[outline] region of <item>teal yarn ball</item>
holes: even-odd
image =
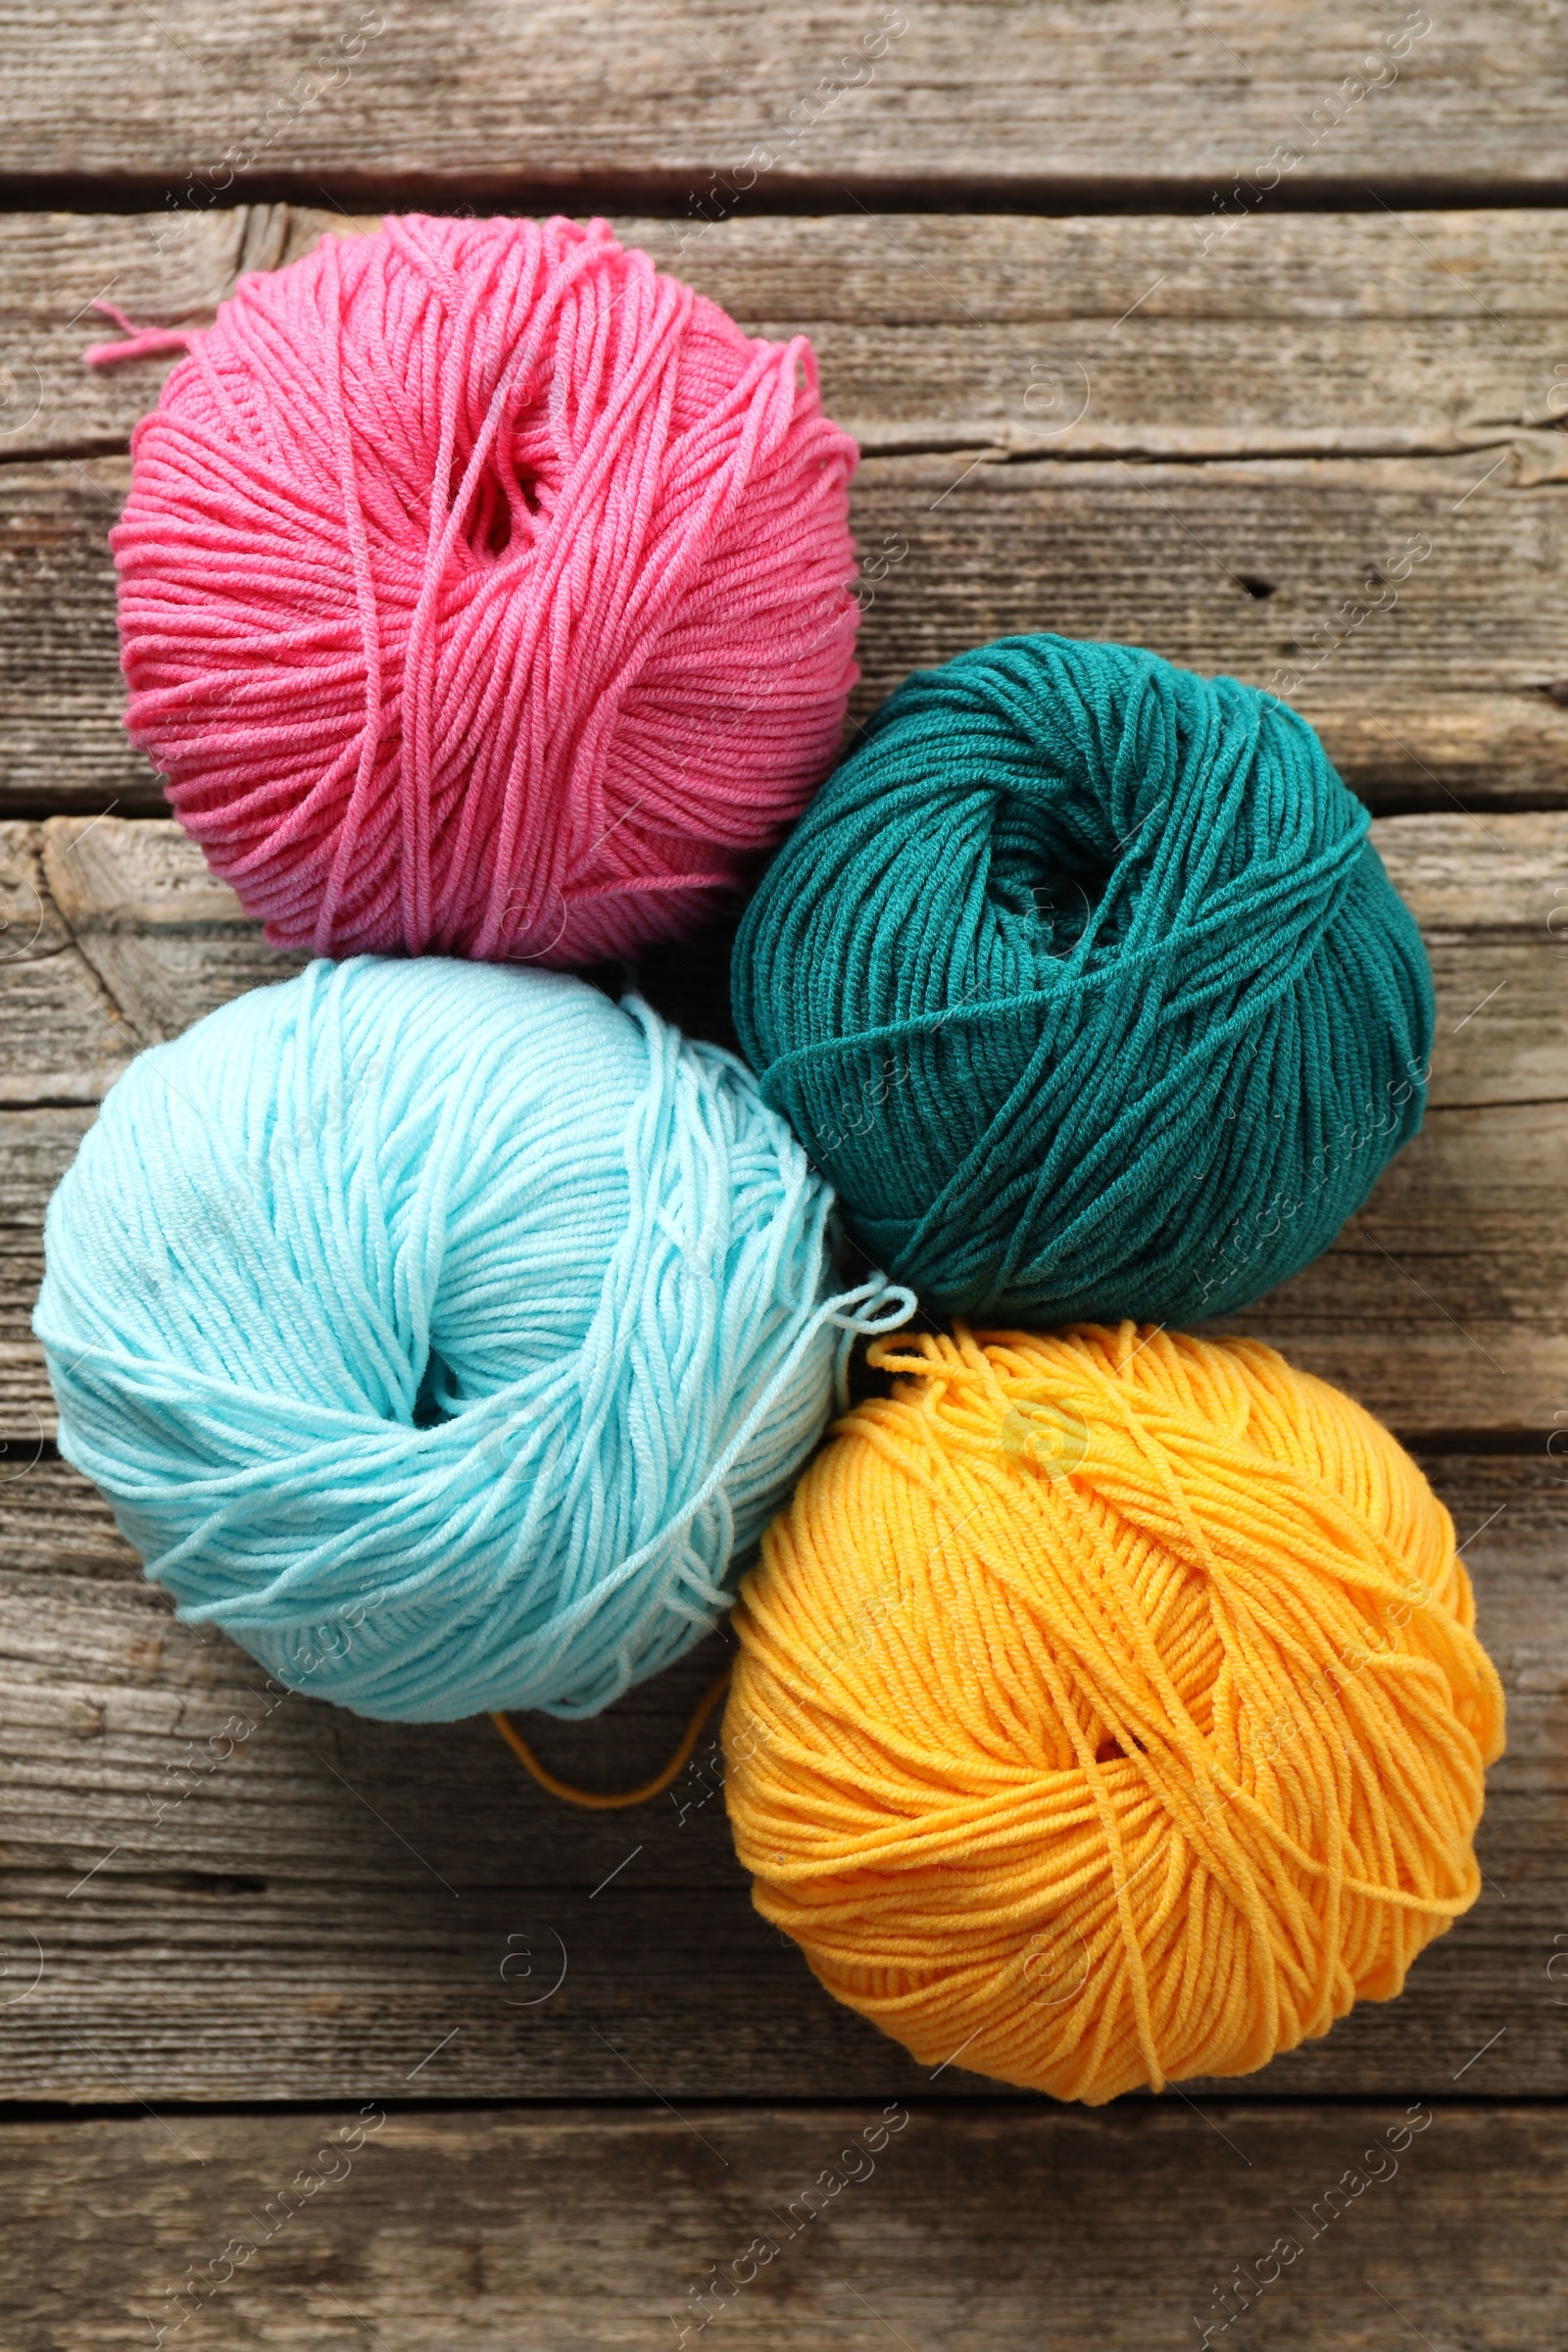
[[[784,1113],[837,1190],[846,1219],[870,1257],[939,1309],[1046,1326],[1082,1319],[1178,1323],[1242,1307],[1318,1255],[1420,1122],[1435,1017],[1430,973],[1419,934],[1368,839],[1368,819],[1306,722],[1272,697],[1228,678],[1202,679],[1142,650],[1039,636],[1004,639],[908,678],[880,710],[770,864],[738,931],[731,971],[735,1028],[767,1101]]]
[[[826,1240],[830,1194],[735,1057],[681,1036],[635,999],[618,1007],[585,982],[536,971],[361,957],[248,994],[135,1060],[112,1091],[47,1213],[47,1271],[35,1318],[59,1407],[62,1451],[109,1496],[122,1530],[187,1620],[220,1625],[282,1682],[373,1717],[426,1722],[508,1708],[589,1715],[698,1642],[728,1607],[730,1570],[781,1500],[823,1427],[853,1330],[896,1324],[911,1303],[877,1282],[836,1294]]]

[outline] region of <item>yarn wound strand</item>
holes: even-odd
[[[163,772],[172,811],[277,948],[444,954],[567,966],[612,959],[695,928],[732,894],[829,769],[857,668],[847,486],[858,449],[822,413],[810,343],[758,339],[597,221],[405,218],[365,236],[331,234],[283,270],[243,275],[207,329],[144,331],[88,353],[96,365],[190,346],[132,437],[131,492],[113,533],[129,734]]]
[[[740,1643],[724,1727],[726,1804],[760,1913],[798,1940],[824,1985],[934,2067],[954,2059],[991,2077],[1091,2103],[1195,2075],[1242,2075],[1327,2030],[1358,2000],[1393,1998],[1416,1955],[1475,1900],[1484,1771],[1503,1747],[1502,1689],[1474,1633],[1474,1601],[1447,1512],[1394,1439],[1350,1400],[1253,1341],[1205,1341],[1127,1324],[1049,1335],[967,1331],[877,1342],[869,1353],[898,1385],[848,1414],[768,1533],[731,1617]]]
[[[771,863],[740,925],[732,965],[733,1017],[746,1058],[831,1182],[865,1253],[939,1310],[1047,1327],[1087,1317],[1183,1323],[1244,1306],[1319,1253],[1420,1122],[1435,1013],[1420,935],[1368,840],[1368,814],[1335,772],[1312,729],[1284,704],[1231,678],[1203,679],[1138,649],[1040,636],[1004,639],[908,678],[879,710]]]
[[[244,996],[134,1061],[111,1092],[47,1212],[45,1279],[35,1315],[59,1407],[62,1451],[107,1494],[122,1529],[190,1622],[220,1624],[282,1682],[381,1719],[433,1722],[512,1709],[588,1716],[694,1646],[726,1612],[732,1577],[821,1432],[856,1333],[892,1329],[914,1302],[877,1276],[841,1288],[828,1250],[829,1193],[735,1057],[678,1034],[635,998],[618,1006],[581,980],[452,961],[354,958]]]

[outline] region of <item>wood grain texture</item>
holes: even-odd
[[[366,2114],[144,2118],[17,2126],[0,2140],[0,2194],[20,2222],[0,2312],[12,2352],[104,2352],[136,2343],[318,2352],[373,2344],[391,2352],[573,2352],[579,2347],[696,2345],[721,2320],[719,2339],[784,2352],[1095,2347],[1123,2352],[1194,2343],[1231,2313],[1236,2331],[1212,2338],[1301,2352],[1360,2352],[1420,2339],[1449,2352],[1552,2352],[1568,2274],[1562,2223],[1568,2122],[1559,2111],[1383,2101],[1338,2107],[1149,2104],[1099,2114],[863,2102],[806,2109],[539,2116],[390,2113],[368,2096]],[[1222,2303],[1214,2288],[1239,2275],[1253,2290]]]
[[[855,523],[866,568],[858,718],[909,669],[1003,632],[1043,628],[1148,644],[1177,661],[1277,686],[1311,718],[1352,785],[1381,808],[1568,801],[1568,657],[1559,622],[1568,470],[1568,216],[1528,213],[1323,220],[1255,216],[1202,252],[1209,225],[1183,220],[840,220],[622,224],[759,332],[808,331],[818,342],[827,400],[868,451],[855,489]],[[326,216],[256,209],[162,220],[0,221],[0,332],[13,404],[0,481],[0,808],[153,811],[161,803],[154,777],[124,739],[108,533],[128,478],[115,448],[156,394],[167,361],[91,373],[79,365],[96,294],[157,320],[205,318],[233,271],[297,255],[320,235]]]
[[[854,517],[863,557],[895,556],[864,627],[861,710],[881,699],[902,674],[1002,634],[1050,628],[1068,636],[1145,645],[1183,665],[1276,688],[1314,724],[1345,778],[1376,808],[1562,802],[1564,707],[1553,696],[1564,650],[1549,584],[1562,559],[1568,485],[1514,483],[1512,450],[1494,460],[1283,460],[1170,466],[1112,462],[890,459],[865,463],[858,475]],[[1396,590],[1388,574],[1409,557],[1413,569]]]
[[[395,2097],[666,2098],[953,2095],[973,2084],[956,2066],[936,2081],[819,1989],[796,1949],[753,1913],[723,1816],[720,1756],[710,1740],[666,1797],[627,1815],[580,1815],[528,1783],[486,1721],[418,1729],[371,1724],[307,1696],[269,1690],[257,1665],[222,1637],[179,1625],[114,1531],[106,1507],[68,1466],[16,1452],[0,1496],[0,1773],[9,1790],[1,1898],[0,2072],[11,2096],[84,2101]],[[1568,1561],[1561,1465],[1541,1454],[1430,1457],[1426,1466],[1452,1513],[1477,1586],[1481,1628],[1509,1694],[1509,1751],[1491,1776],[1480,1852],[1488,1884],[1478,1906],[1422,1958],[1398,2002],[1361,2007],[1325,2038],[1228,2090],[1237,2097],[1370,2092],[1568,2092],[1568,2052],[1551,1966],[1568,1875]],[[592,1723],[527,1725],[554,1768],[588,1787],[632,1787],[667,1756],[721,1645],[717,1639]],[[414,2070],[451,2033],[438,2064]]]
[[[156,12],[120,0],[79,8],[8,11],[7,177],[16,203],[40,179],[179,185],[219,198],[249,188],[327,183],[338,197],[394,184],[452,199],[635,182],[676,205],[715,192],[786,201],[792,189],[866,195],[948,184],[972,205],[977,188],[1073,194],[1081,204],[1134,186],[1206,205],[1244,173],[1282,204],[1345,186],[1437,190],[1470,183],[1555,186],[1568,179],[1560,14],[1525,0],[1479,0],[1464,12],[1232,0],[1152,21],[1137,0],[1060,0],[1034,10],[984,0],[899,9],[844,1],[757,11],[728,0],[692,0],[677,13],[647,0],[513,8],[451,0],[408,14],[351,2],[324,12],[293,0],[251,0],[220,12],[203,0],[162,0]]]
[[[1437,1433],[1446,1427],[1550,1429],[1568,1406],[1568,1334],[1562,1308],[1568,1294],[1568,1243],[1561,1221],[1562,1170],[1568,1162],[1568,1104],[1557,1103],[1436,1111],[1323,1257],[1245,1312],[1220,1320],[1215,1329],[1248,1332],[1281,1348],[1294,1362],[1341,1386],[1406,1434]]]
[[[1568,523],[1568,484],[1518,479],[1521,459],[1513,448],[1452,460],[1274,461],[1195,466],[943,457],[867,459],[856,478],[852,513],[863,564],[879,568],[861,592],[860,680],[851,721],[865,716],[906,673],[999,635],[1051,628],[1064,635],[1146,645],[1182,664],[1277,688],[1316,726],[1342,774],[1375,808],[1561,805],[1568,800],[1568,706],[1558,693],[1567,662],[1556,602]],[[125,491],[126,461],[103,458],[0,467],[0,525],[8,555],[0,585],[0,808],[155,811],[162,806],[155,776],[125,739],[108,532]],[[1377,574],[1410,562],[1400,585]]]
[[[283,208],[251,207],[132,217],[26,212],[0,215],[0,458],[9,463],[30,455],[82,456],[122,449],[138,416],[153,404],[174,356],[103,369],[84,367],[82,353],[88,345],[117,339],[118,328],[91,306],[107,302],[140,321],[171,325],[207,324],[242,270],[273,267],[285,257],[294,217]]]
[[[828,407],[873,456],[927,449],[1158,458],[1450,454],[1516,441],[1544,476],[1568,468],[1561,428],[1568,393],[1568,217],[1525,210],[1333,216],[1251,215],[1231,225],[1201,219],[873,216],[684,221],[619,217],[615,230],[760,333],[813,337]],[[375,221],[283,205],[157,215],[0,215],[0,346],[6,372],[0,451],[10,461],[121,447],[174,362],[169,357],[86,369],[81,350],[118,332],[89,307],[101,299],[151,324],[205,324],[238,273],[300,258],[325,233],[358,233]]]

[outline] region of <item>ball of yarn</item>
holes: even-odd
[[[60,1411],[61,1451],[96,1482],[184,1619],[220,1625],[284,1682],[374,1716],[428,1721],[510,1707],[587,1715],[696,1642],[723,1612],[731,1557],[753,1542],[821,1431],[850,1326],[874,1320],[880,1284],[835,1298],[823,1237],[830,1197],[738,1061],[564,975],[364,957],[247,995],[137,1059],[113,1090],[49,1207],[46,1277],[36,1316]]]
[[[871,1256],[943,1309],[1044,1324],[1121,1317],[1173,1322],[1240,1307],[1316,1256],[1420,1121],[1435,1011],[1419,935],[1367,838],[1368,821],[1304,721],[1272,698],[1227,678],[1204,680],[1139,650],[1042,637],[1006,639],[909,678],[882,708],[773,861],[742,924],[733,960],[733,1010],[744,1052],[840,1194],[845,1213]]]
[[[856,444],[822,416],[809,343],[751,339],[719,309],[617,243],[606,221],[403,219],[359,239],[328,235],[299,263],[243,278],[136,431],[130,499],[114,533],[130,736],[164,768],[173,811],[276,946],[588,962],[693,927],[800,808],[831,764],[856,665],[847,489]]]
[[[1099,2103],[1139,2084],[1246,2073],[1326,2030],[1356,2001],[1397,1994],[1413,1958],[1475,1899],[1484,1767],[1502,1750],[1501,1688],[1473,1632],[1473,1600],[1447,1513],[1396,1443],[1352,1401],[1252,1342],[1210,1343],[1124,1325],[1043,1337],[999,1333],[877,1343],[870,1357],[903,1375],[893,1394],[851,1412],[768,1533],[734,1615],[741,1645],[725,1726],[730,1817],[761,1914],[798,1939],[823,1984],[935,2069],[948,2062],[1061,2097]]]

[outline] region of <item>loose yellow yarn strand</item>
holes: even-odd
[[[672,1786],[689,1761],[711,1710],[730,1686],[732,1669],[727,1665],[705,1692],[671,1760],[655,1778],[630,1792],[599,1792],[580,1789],[556,1778],[540,1761],[505,1713],[493,1713],[490,1719],[520,1763],[545,1791],[581,1809],[603,1811],[626,1809],[652,1800]]]

